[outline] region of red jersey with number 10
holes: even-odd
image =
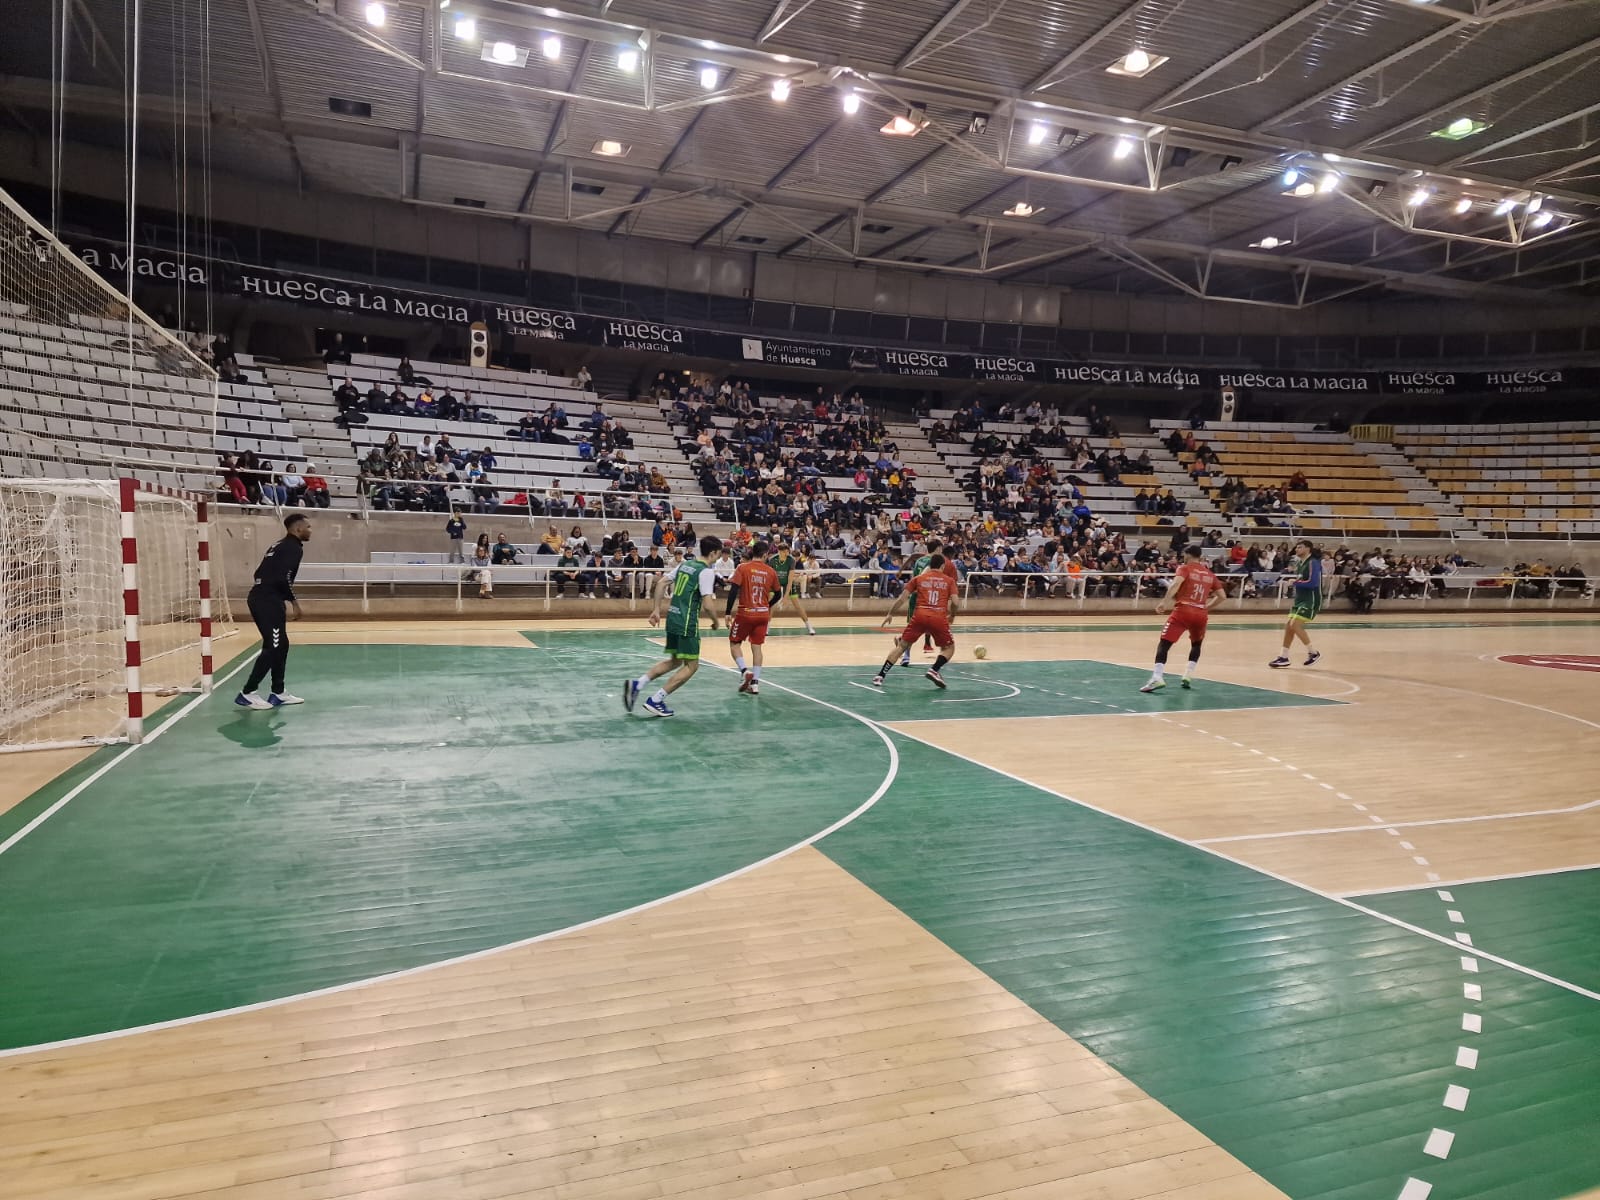
[[[1176,576],[1183,581],[1176,596],[1176,604],[1206,608],[1209,596],[1218,586],[1217,577],[1205,563],[1198,561],[1186,561],[1177,568]]]
[[[916,576],[909,585],[915,595],[917,616],[948,616],[949,605],[957,582],[941,570],[937,571],[930,569]]]

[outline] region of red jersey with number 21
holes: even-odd
[[[1206,608],[1209,596],[1216,589],[1218,581],[1213,571],[1204,562],[1190,561],[1180,565],[1175,573],[1182,582],[1175,599],[1178,605]]]

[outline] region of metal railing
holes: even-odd
[[[568,594],[621,601],[631,613],[652,599],[652,589],[663,568],[541,562],[478,566],[470,562],[446,562],[435,554],[430,561],[304,564],[296,585],[360,587],[363,613],[369,612],[373,590],[384,589],[392,596],[403,585],[442,586],[453,591],[455,611],[462,611],[473,587],[515,588],[517,598],[531,598],[547,612]],[[1110,571],[1086,570],[1076,576],[1060,571],[972,570],[961,578],[958,596],[963,607],[974,600],[1007,598],[1022,611],[1041,600],[1076,600],[1080,609],[1091,599],[1125,600],[1136,611],[1164,595],[1173,573],[1153,570]],[[1377,603],[1421,608],[1450,598],[1470,607],[1475,600],[1503,602],[1504,606],[1541,601],[1550,609],[1562,601],[1595,608],[1597,593],[1592,581],[1561,580],[1555,577],[1509,577],[1501,573],[1457,574],[1420,581],[1395,580],[1410,593],[1375,599]],[[898,595],[910,573],[817,560],[793,575],[802,588],[819,596],[842,591],[847,613],[869,607],[876,611]],[[1288,607],[1295,582],[1291,576],[1268,572],[1218,574],[1229,595],[1222,605],[1239,610],[1249,601],[1268,601],[1275,610]],[[1331,578],[1324,586],[1324,605],[1346,599],[1341,580]]]

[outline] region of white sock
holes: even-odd
[[[807,631],[814,632],[814,628],[811,622],[807,619],[806,624]]]
[[[651,681],[649,675],[642,675],[635,680],[636,686],[641,690],[646,687]]]
[[[757,665],[752,668],[752,675],[755,680],[759,680],[761,676],[762,666]]]
[[[1164,679],[1165,668],[1165,664],[1161,663],[1155,663],[1153,669],[1153,679],[1158,681]]]
[[[742,672],[746,670],[746,663],[742,654],[736,654],[734,657],[734,661],[737,668]]]
[[[667,693],[664,688],[658,688],[656,692],[650,697],[651,701],[658,704],[665,704],[667,697]]]
[[[1196,665],[1195,660],[1187,660],[1182,678],[1187,679],[1191,678],[1194,672]]]

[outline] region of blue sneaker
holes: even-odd
[[[673,710],[668,707],[664,702],[659,702],[652,697],[645,700],[644,705],[646,711],[658,717],[671,717],[675,715]]]
[[[911,664],[911,659],[910,652],[906,651],[902,657],[900,665],[903,667],[909,667]]]
[[[242,708],[257,710],[265,710],[273,707],[270,703],[253,693],[247,694],[240,692],[234,700],[235,705]]]
[[[631,713],[634,709],[641,689],[638,679],[630,679],[625,682],[623,690],[623,701],[626,711]]]

